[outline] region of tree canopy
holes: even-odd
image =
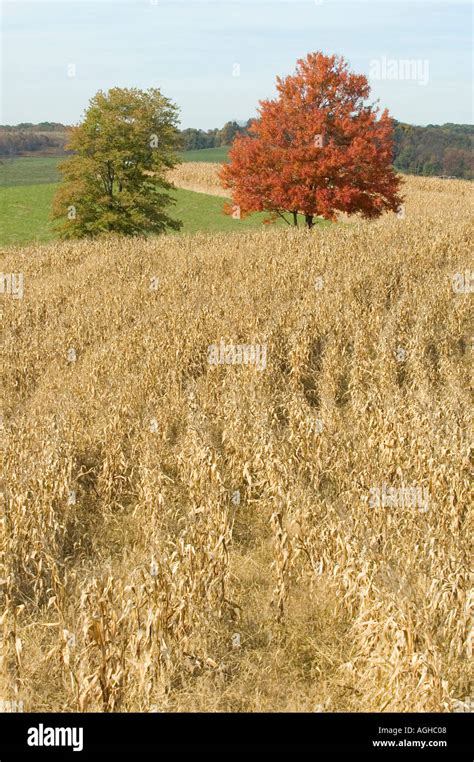
[[[402,200],[398,193],[401,180],[392,169],[393,149],[393,124],[386,109],[379,117],[377,108],[365,104],[370,91],[366,76],[351,73],[343,57],[324,55],[317,51],[298,61],[296,73],[283,79],[277,78],[277,99],[260,101],[259,117],[250,124],[247,136],[237,136],[229,155],[230,163],[222,168],[221,177],[225,187],[231,190],[233,203],[243,215],[251,212],[268,210],[273,217],[290,212],[296,225],[298,212],[305,214],[307,226],[312,227],[314,215],[333,220],[338,212],[359,213],[367,218],[379,216],[384,211],[397,211]]]
[[[58,167],[64,175],[64,182],[57,192],[53,206],[53,216],[57,223],[58,231],[63,238],[92,237],[111,232],[133,235],[164,232],[167,228],[179,229],[180,223],[169,216],[166,209],[175,202],[167,192],[173,187],[166,179],[166,171],[178,164],[176,151],[179,147],[177,107],[156,88],[147,90],[113,88],[106,93],[99,91],[91,100],[82,123],[72,129],[68,149],[74,153]]]

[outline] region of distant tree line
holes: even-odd
[[[0,158],[13,158],[17,156],[27,156],[33,154],[47,156],[64,156],[66,152],[65,147],[68,137],[68,127],[60,123],[44,122],[38,124],[26,123],[15,125],[0,125]]]
[[[445,175],[474,180],[474,126],[448,123],[444,125],[430,125],[423,127],[406,124],[394,120],[394,166],[401,172],[426,176]],[[234,121],[226,123],[222,129],[215,129],[206,131],[197,129],[186,129],[181,132],[185,150],[192,150],[217,147],[231,144],[236,134],[247,134],[247,128],[252,120],[243,125]]]
[[[407,124],[395,122],[394,147],[394,167],[402,172],[426,176],[445,175],[472,180],[474,175],[474,126],[449,123],[442,125],[429,125],[425,127],[414,126]]]
[[[16,131],[30,130],[42,132],[64,132],[69,127],[61,123],[49,122],[42,122],[37,124],[29,123],[20,123],[17,125],[4,125],[0,126],[1,129]]]
[[[181,131],[181,135],[183,143],[183,150],[196,150],[208,148],[214,148],[231,144],[237,134],[247,134],[247,128],[253,120],[249,120],[244,124],[234,121],[228,121],[221,130],[217,128],[205,131],[200,129],[189,128]]]
[[[470,180],[474,179],[474,126],[449,123],[442,125],[415,126],[395,121],[394,142],[394,165],[400,172],[428,176],[446,175]],[[22,123],[14,126],[0,126],[0,158],[29,155],[64,155],[68,136],[68,127],[59,123],[43,122],[39,124]],[[229,121],[220,129],[216,128],[208,130],[190,128],[180,131],[182,150],[195,150],[230,145],[238,133],[247,134],[247,129],[252,119],[245,123]]]

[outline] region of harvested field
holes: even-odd
[[[2,295],[3,354],[2,415],[2,594],[3,656],[0,693],[5,699],[24,700],[25,711],[449,711],[470,695],[467,662],[470,656],[469,503],[470,374],[472,370],[471,265],[470,183],[407,178],[404,215],[308,230],[262,228],[260,232],[49,244],[9,249],[2,257],[1,272],[23,274],[23,298]],[[229,354],[224,364],[208,364],[210,345],[266,347],[264,367]],[[204,165],[180,167],[178,181],[218,190],[214,174]]]

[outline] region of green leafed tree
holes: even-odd
[[[94,237],[112,232],[127,235],[144,235],[163,232],[168,228],[178,230],[182,223],[169,217],[168,210],[175,200],[167,193],[173,186],[166,178],[166,172],[179,162],[175,151],[180,147],[177,107],[156,88],[146,90],[114,88],[105,93],[100,90],[91,100],[82,122],[73,128],[68,147],[73,153],[59,167],[65,178],[53,201],[53,215],[59,235],[64,238]]]

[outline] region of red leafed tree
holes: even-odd
[[[350,73],[347,62],[341,57],[324,55],[318,51],[297,62],[296,73],[283,79],[277,78],[278,98],[260,102],[259,116],[249,127],[249,135],[236,138],[230,151],[228,164],[221,170],[220,177],[225,187],[231,190],[233,204],[243,214],[259,211],[269,211],[272,219],[290,213],[296,226],[299,213],[305,215],[306,225],[311,229],[315,215],[334,221],[338,212],[359,213],[366,218],[374,218],[386,211],[397,211],[403,201],[398,192],[402,180],[392,170],[392,121],[386,109],[379,117],[379,111],[374,105],[366,105],[370,90],[366,76]]]

